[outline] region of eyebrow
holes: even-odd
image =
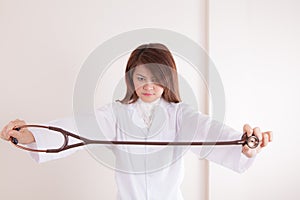
[[[136,75],[138,76],[147,77],[141,74],[137,73]]]
[[[138,73],[137,72],[136,76],[139,76],[143,78],[148,78],[148,77]]]

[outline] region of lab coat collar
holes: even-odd
[[[161,98],[160,98],[158,104],[160,106],[163,108],[166,108],[170,106],[170,102],[167,102],[165,99]],[[129,104],[128,105],[128,109],[132,109],[130,110],[136,109],[137,103],[137,102]]]
[[[147,129],[148,128],[146,124],[143,119],[139,116],[137,108],[138,102],[136,102],[128,105],[130,106],[128,107],[131,114],[132,122],[133,120],[134,124],[143,129]],[[162,121],[158,118],[154,116],[152,124],[149,128],[150,133],[151,132],[155,132],[162,127],[163,127],[164,122]],[[156,109],[156,111],[160,112],[164,112],[160,115],[166,115],[164,113],[166,108],[171,104],[162,98],[160,98],[158,104],[156,105],[162,109]]]

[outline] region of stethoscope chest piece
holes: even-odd
[[[252,149],[256,148],[259,144],[259,140],[257,136],[251,135],[253,136],[248,137],[246,141],[247,146]]]

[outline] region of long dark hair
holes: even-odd
[[[128,60],[125,72],[125,77],[127,88],[125,96],[120,102],[126,104],[133,103],[137,101],[138,97],[135,91],[133,80],[133,73],[136,67],[140,65],[147,67],[156,78],[157,83],[165,89],[162,95],[162,98],[169,102],[177,103],[181,101],[179,93],[178,82],[178,78],[176,66],[174,59],[171,53],[168,48],[164,45],[159,43],[151,43],[149,44],[144,44],[136,48],[131,54]]]

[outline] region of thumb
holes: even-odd
[[[20,139],[21,133],[18,131],[14,130],[10,130],[8,133],[8,136],[13,137],[18,139],[19,137]]]

